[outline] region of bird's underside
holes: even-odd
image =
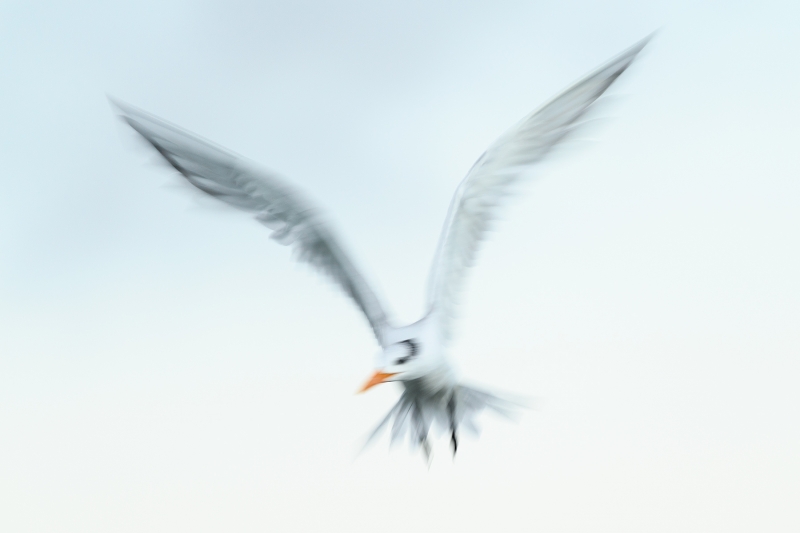
[[[454,454],[458,448],[460,431],[477,432],[475,417],[485,408],[508,416],[516,404],[457,381],[445,356],[452,334],[454,315],[469,267],[474,264],[478,250],[504,202],[514,189],[562,140],[582,127],[586,114],[609,86],[626,70],[649,40],[649,36],[592,72],[515,125],[486,150],[459,185],[452,199],[431,270],[425,318],[407,327],[393,327],[383,304],[351,259],[320,210],[284,179],[217,145],[139,109],[117,101],[112,101],[125,121],[159,152],[192,186],[229,205],[253,214],[257,220],[272,230],[272,239],[292,247],[296,257],[326,275],[349,297],[364,314],[382,350],[377,371],[365,388],[387,381],[401,381],[405,387],[400,399],[371,434],[369,441],[385,427],[391,426],[391,443],[407,437],[430,458],[429,434],[432,427],[448,432]]]
[[[425,391],[425,386],[416,381],[403,382],[404,390],[397,402],[370,434],[365,445],[371,443],[383,429],[390,427],[390,443],[395,444],[407,439],[413,447],[420,448],[428,461],[431,457],[430,432],[437,429],[449,436],[453,456],[458,451],[459,435],[463,430],[475,437],[480,433],[476,418],[485,408],[510,419],[522,404],[461,383],[446,389],[441,389],[432,394]]]

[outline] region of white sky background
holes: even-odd
[[[0,530],[12,532],[419,531],[798,531],[800,491],[800,281],[800,212],[798,4],[786,1],[733,6],[731,2],[426,2],[261,2],[1,3],[0,8],[0,150],[4,163],[0,204]],[[387,438],[357,457],[362,439],[398,397],[393,385],[354,395],[371,370],[376,344],[359,312],[333,287],[308,269],[295,265],[259,224],[188,194],[109,110],[106,92],[206,136],[287,176],[327,210],[354,256],[401,322],[415,320],[422,310],[425,279],[451,193],[476,158],[507,127],[577,78],[657,28],[663,30],[613,90],[619,97],[590,143],[562,152],[512,204],[472,272],[453,356],[467,380],[544,400],[516,424],[485,416],[482,438],[465,441],[453,462],[445,438],[437,442],[430,471],[417,453],[388,449]]]

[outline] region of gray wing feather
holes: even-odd
[[[203,192],[236,208],[253,213],[258,221],[274,231],[270,237],[284,245],[291,245],[298,260],[307,263],[336,282],[363,312],[379,342],[383,344],[384,333],[388,320],[383,307],[370,287],[344,251],[320,213],[306,198],[275,175],[258,168],[243,158],[215,144],[132,106],[112,100],[124,120],[158,151],[168,163],[184,176],[187,181]]]
[[[529,168],[539,162],[565,137],[583,124],[581,119],[592,105],[629,66],[651,37],[647,37],[567,89],[543,106],[526,117],[497,140],[477,161],[457,188],[451,203],[429,278],[428,301],[429,311],[437,313],[445,338],[451,337],[451,326],[468,268],[473,265],[480,244],[484,239],[505,198],[511,194],[513,185],[521,179]]]

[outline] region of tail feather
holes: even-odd
[[[430,454],[429,434],[432,428],[449,434],[454,455],[458,448],[458,435],[462,428],[477,436],[480,430],[475,418],[484,410],[492,411],[506,418],[513,419],[526,404],[524,401],[494,394],[469,386],[459,384],[450,390],[424,396],[406,389],[389,412],[368,436],[365,446],[371,443],[391,421],[390,441],[392,445],[403,440],[408,440],[412,448],[421,448],[429,461]]]

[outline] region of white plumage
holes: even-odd
[[[474,416],[486,407],[505,414],[514,406],[506,400],[460,383],[445,355],[451,335],[454,313],[468,268],[474,264],[479,246],[513,186],[563,139],[582,124],[581,119],[602,94],[623,73],[649,40],[649,36],[596,70],[529,115],[494,142],[473,166],[454,193],[432,267],[428,290],[426,314],[417,322],[400,328],[392,324],[378,298],[355,267],[319,211],[303,195],[279,178],[224,148],[127,104],[113,100],[123,119],[141,135],[196,188],[232,206],[253,213],[261,223],[273,230],[272,239],[293,247],[297,258],[329,276],[356,304],[365,315],[382,349],[376,373],[363,389],[388,381],[401,381],[405,392],[373,433],[392,423],[392,441],[409,436],[430,458],[429,431],[434,424],[449,431],[454,453],[457,449],[460,429],[475,429]]]

